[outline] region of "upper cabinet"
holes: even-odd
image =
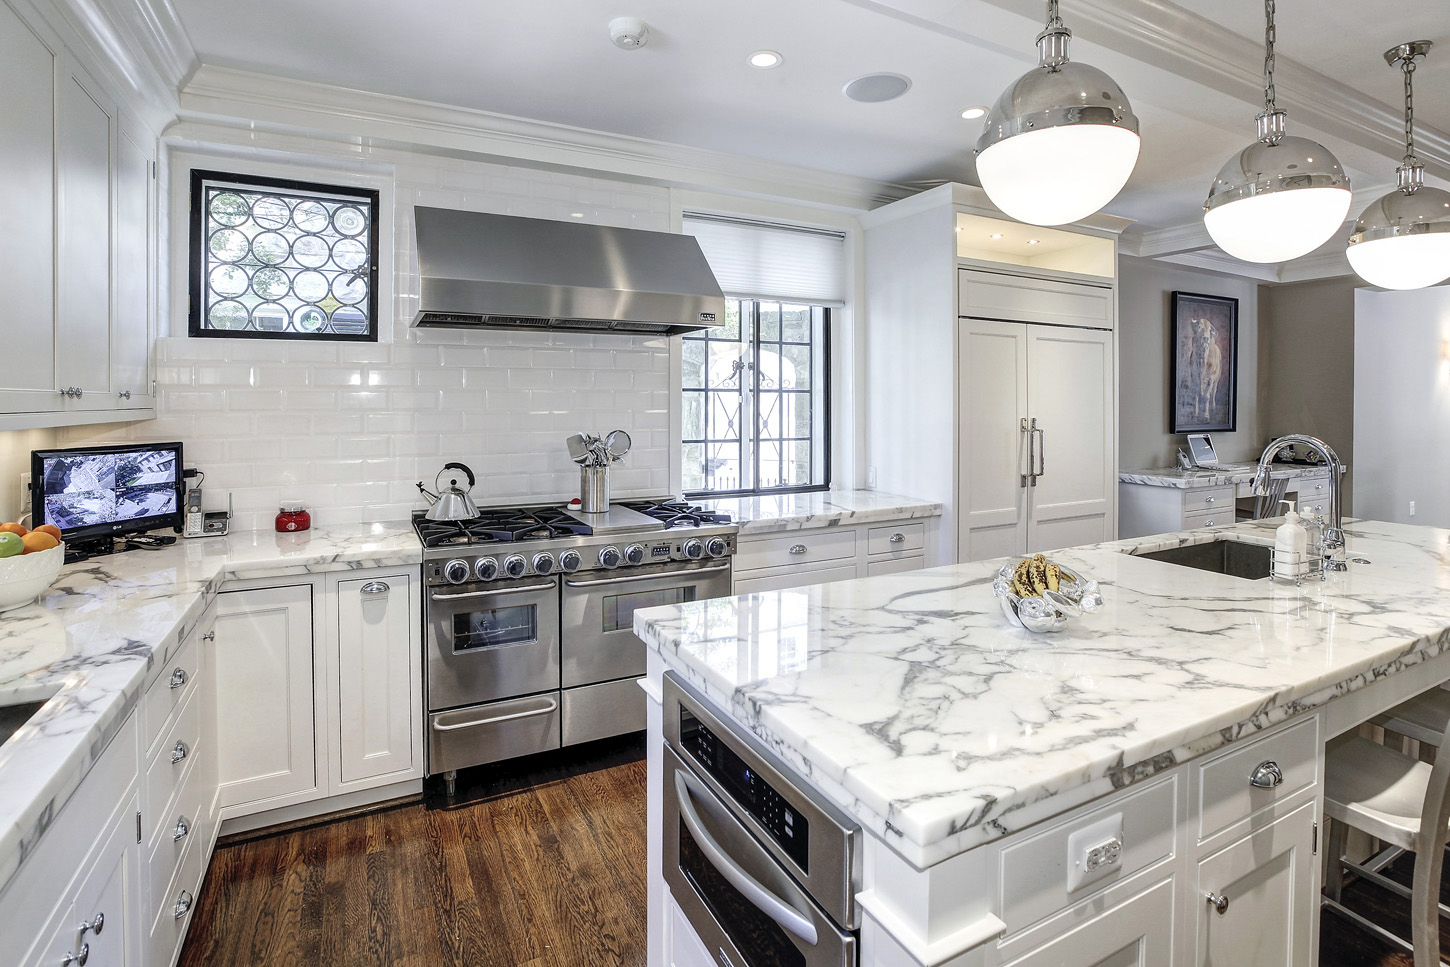
[[[152,360],[156,250],[154,235],[156,139],[80,63],[39,17],[0,0],[0,77],[8,94],[0,102],[0,171],[0,217],[8,229],[0,240],[0,281],[7,293],[4,315],[7,364],[0,368],[0,430],[149,418],[154,415]]]

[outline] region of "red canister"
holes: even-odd
[[[310,528],[311,518],[301,501],[283,502],[275,519],[275,531],[284,533],[289,532],[305,531]]]

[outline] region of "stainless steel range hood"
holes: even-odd
[[[485,328],[671,335],[712,327],[724,320],[723,294],[695,239],[691,236],[550,220],[422,207],[414,208],[420,276],[420,308],[413,321],[414,327],[469,329]]]

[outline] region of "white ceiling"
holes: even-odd
[[[657,0],[559,0],[510,4],[455,0],[403,5],[393,0],[247,0],[175,0],[176,11],[202,65],[231,67],[737,154],[907,185],[974,180],[970,151],[982,123],[961,120],[959,111],[972,104],[990,104],[1011,79],[1033,66],[1043,4],[1032,0],[742,0],[712,4]],[[1252,44],[1238,43],[1239,74],[1186,63],[1181,36],[1222,46],[1236,35],[1261,41],[1263,8],[1259,0],[1224,0],[1173,7],[1164,0],[1065,0],[1062,15],[1077,34],[1072,56],[1107,70],[1122,84],[1140,118],[1144,151],[1133,180],[1107,211],[1134,219],[1137,234],[1195,223],[1211,177],[1228,157],[1251,139],[1256,103]],[[1441,44],[1417,76],[1417,115],[1426,130],[1450,131],[1450,30],[1441,0],[1287,0],[1278,4],[1279,51],[1286,84],[1298,61],[1300,82],[1374,101],[1392,117],[1400,112],[1399,78],[1380,59],[1383,48],[1423,36]],[[1290,112],[1291,132],[1321,139],[1335,151],[1360,189],[1388,186],[1399,152],[1387,134],[1300,110],[1281,85],[1281,105]],[[841,86],[856,76],[882,70],[912,77],[912,89],[897,101],[864,105],[842,97]],[[606,23],[619,14],[641,17],[651,25],[649,44],[636,52],[611,45]],[[745,57],[759,47],[779,50],[785,64],[767,72],[748,67]],[[1172,19],[1181,39],[1141,40]],[[1136,17],[1140,31],[1136,40],[1115,29]]]

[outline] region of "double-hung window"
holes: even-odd
[[[830,346],[832,310],[844,303],[844,237],[837,232],[687,213],[683,231],[696,237],[727,297],[724,324],[682,337],[682,438],[683,490],[688,494],[737,494],[825,489],[830,483]]]

